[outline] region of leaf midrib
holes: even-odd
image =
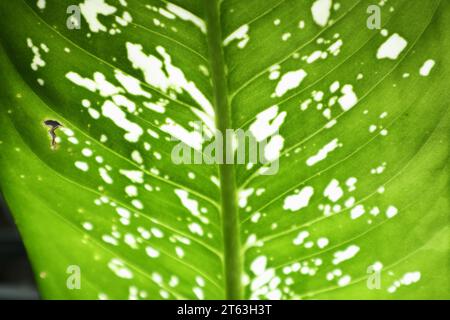
[[[237,193],[235,168],[233,164],[218,164],[219,170],[221,197],[221,210],[224,250],[224,270],[226,299],[238,300],[243,298],[241,281],[242,271],[242,262],[240,236],[240,230],[239,214],[237,202]],[[228,129],[232,129],[231,111],[225,60],[222,43],[222,31],[220,17],[220,0],[204,0],[207,30],[207,37],[210,59],[210,65],[213,88],[214,103],[215,109],[215,119],[218,132],[224,133]],[[222,157],[226,157],[226,150],[232,150],[226,147],[232,143],[225,134],[224,141],[222,148]]]

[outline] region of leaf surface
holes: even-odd
[[[448,292],[448,174],[450,9],[448,1],[390,0],[380,4],[382,31],[366,28],[371,1],[216,0],[136,1],[88,0],[78,3],[82,17],[80,30],[67,28],[69,1],[0,1],[1,11],[6,13],[0,22],[1,47],[0,142],[0,186],[22,235],[44,298],[104,299],[222,299],[227,298],[264,299],[449,299]],[[227,165],[174,163],[171,155],[180,140],[208,159],[204,148],[214,130],[241,129],[269,142],[263,151],[269,163]],[[51,119],[64,125],[56,130],[58,147],[52,149],[45,121]],[[81,288],[73,289],[73,270],[81,272]],[[263,175],[261,169],[279,165],[276,175]]]

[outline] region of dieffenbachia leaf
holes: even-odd
[[[44,298],[82,298],[215,299],[230,298],[275,299],[448,298],[448,191],[450,4],[447,0],[384,0],[377,3],[367,0],[82,0],[1,0],[0,186],[21,232]],[[242,129],[258,141],[267,140],[262,161],[239,164],[210,164],[204,148],[217,130]],[[180,164],[173,161],[172,152],[181,143],[205,159],[202,164]],[[279,164],[276,174],[266,174],[268,166]],[[53,146],[49,129],[57,135]]]

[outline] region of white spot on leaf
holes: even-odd
[[[272,96],[273,97],[281,97],[287,92],[298,87],[300,85],[307,75],[307,74],[303,69],[299,69],[299,70],[287,72],[281,78],[276,87],[275,92]]]
[[[377,52],[377,58],[380,59],[389,59],[394,60],[398,58],[398,57],[401,53],[406,47],[408,42],[398,34],[396,33],[395,33],[388,38],[379,48]]]
[[[313,4],[311,8],[311,12],[313,17],[314,22],[318,25],[322,27],[326,26],[330,17],[330,10],[332,6],[332,0],[316,0]]]
[[[293,195],[291,195],[285,198],[283,206],[283,209],[288,210],[295,212],[305,207],[307,207],[311,198],[314,193],[314,189],[310,186],[306,186],[300,191]]]

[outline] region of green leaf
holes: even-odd
[[[166,1],[146,0],[81,0],[81,29],[69,29],[66,22],[76,22],[76,11],[67,11],[73,1],[1,0],[0,47],[0,187],[22,234],[43,298],[95,299],[99,298],[198,299],[250,298],[255,299],[449,299],[448,194],[450,3],[444,0],[393,0],[379,2],[381,30],[367,28],[367,20],[375,13],[367,9],[374,1],[312,0],[183,0]],[[195,148],[195,156],[206,155],[207,134],[241,128],[260,140],[270,139],[264,150],[266,162],[238,164],[175,164],[171,153],[180,144],[174,137]],[[45,120],[58,121],[56,145],[53,149]],[[262,174],[262,169],[279,164],[277,174]],[[207,128],[202,137],[199,126]]]

